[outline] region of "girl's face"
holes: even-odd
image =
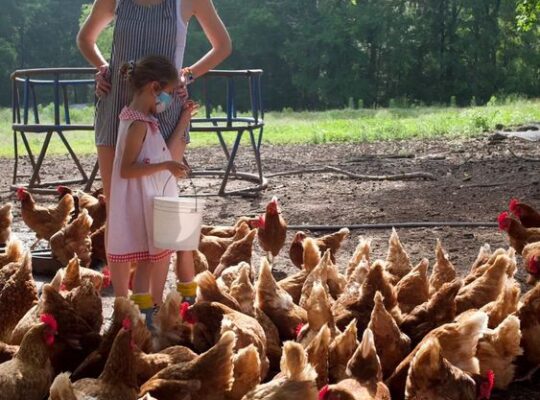
[[[169,106],[172,101],[173,95],[176,85],[172,83],[167,85],[168,86],[163,87],[157,82],[151,82],[151,92],[153,96],[154,100],[151,104],[151,113],[156,114],[162,112]]]

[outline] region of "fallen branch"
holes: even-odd
[[[518,159],[526,161],[535,162],[540,162],[540,159],[526,157],[517,155],[516,153],[509,148],[508,149],[508,150],[512,155],[513,156]]]
[[[369,181],[388,181],[411,180],[417,179],[436,180],[437,178],[432,174],[424,172],[417,172],[400,174],[390,175],[364,175],[352,173],[332,166],[326,166],[321,168],[305,169],[281,172],[267,175],[265,176],[268,178],[293,175],[297,175],[319,173],[334,173],[341,174],[353,179]]]
[[[375,154],[367,154],[362,156],[350,159],[345,161],[345,163],[352,163],[370,161],[374,160],[391,159],[411,159],[415,158],[415,154],[389,154],[385,155],[383,154],[379,155]]]

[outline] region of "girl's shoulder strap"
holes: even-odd
[[[159,124],[158,119],[152,116],[146,115],[140,111],[134,110],[127,106],[125,106],[121,112],[119,116],[120,121],[121,120],[136,121],[140,121],[145,122],[149,125],[152,131],[155,132],[159,131]]]

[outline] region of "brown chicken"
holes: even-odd
[[[83,280],[89,280],[93,285],[95,289],[99,292],[102,288],[106,286],[107,277],[101,272],[80,266],[80,262],[77,256],[74,256],[68,263],[66,267],[58,271],[54,279],[55,280],[60,279],[60,289],[69,291],[81,285]]]
[[[45,283],[42,290],[42,298],[43,302],[42,307],[43,312],[54,316],[58,324],[58,333],[51,356],[51,361],[56,371],[74,370],[85,358],[89,354],[98,347],[101,337],[98,332],[94,331],[89,323],[80,315],[76,312],[74,306],[50,285]]]
[[[410,271],[413,267],[410,261],[409,256],[403,246],[395,229],[393,229],[389,240],[389,244],[385,268],[388,273],[392,276],[391,283],[395,285],[402,278]]]
[[[357,321],[358,333],[361,334],[367,326],[370,320],[372,310],[374,306],[374,297],[376,292],[380,291],[383,296],[385,306],[387,310],[393,310],[397,304],[397,300],[394,287],[389,282],[384,273],[382,263],[377,260],[371,267],[361,287],[360,295],[351,294],[350,292],[346,292],[340,297],[336,301],[332,309],[338,328],[342,330],[348,325],[350,321],[356,318]]]
[[[8,203],[0,207],[0,245],[6,244],[10,240],[11,232],[11,227],[13,219],[12,208],[12,203]]]
[[[305,282],[310,273],[321,261],[321,257],[319,249],[315,242],[312,238],[306,238],[303,243],[303,261],[304,259],[303,269],[279,281],[278,285],[288,293],[290,294],[295,304],[299,304],[302,293],[302,289]]]
[[[76,381],[72,385],[73,393],[83,398],[88,397],[98,400],[133,400],[137,399],[137,387],[134,347],[132,340],[132,332],[130,319],[125,319],[123,328],[118,333],[113,343],[112,348],[105,364],[103,371],[97,379],[87,378]]]
[[[530,378],[540,367],[540,284],[538,284],[522,296],[520,305],[516,315],[520,320],[520,325],[522,337],[521,346],[524,351],[524,358],[529,367],[533,367],[533,370],[528,375]]]
[[[431,338],[424,342],[413,358],[407,378],[405,393],[405,399],[435,399],[464,400],[489,399],[489,396],[479,396],[476,383],[468,374],[451,364],[448,360],[444,358],[441,346],[436,338]]]
[[[347,239],[350,234],[349,228],[343,228],[336,232],[321,237],[312,239],[319,249],[321,256],[328,250],[330,250],[332,263],[336,263],[336,255],[345,239]],[[307,237],[306,232],[298,231],[295,235],[289,252],[291,259],[295,265],[299,268],[304,264],[304,250],[305,246],[304,244]]]
[[[540,242],[534,242],[525,246],[522,252],[523,259],[525,268],[529,275],[528,280],[528,284],[534,284],[540,280]]]
[[[66,295],[66,299],[70,302],[75,312],[85,320],[94,332],[99,333],[103,322],[103,313],[101,296],[89,279],[83,279],[80,285],[72,290]]]
[[[282,356],[282,351],[281,342],[278,329],[272,321],[264,312],[257,308],[253,309],[255,314],[254,317],[259,323],[263,329],[265,333],[266,337],[266,346],[267,356],[270,363],[270,367],[272,372],[278,372],[279,370],[280,361]]]
[[[208,268],[212,273],[219,264],[221,258],[229,246],[234,242],[241,239],[248,234],[250,230],[247,224],[242,224],[237,230],[233,237],[222,238],[218,237],[201,235],[201,239],[199,245],[199,250],[205,257],[208,263]]]
[[[334,319],[329,301],[329,296],[324,286],[320,281],[316,281],[313,286],[310,296],[305,307],[307,314],[308,323],[302,326],[297,336],[297,341],[301,343],[306,348],[319,333],[323,326],[327,326],[332,337],[336,336],[337,332],[335,325]]]
[[[454,265],[450,261],[448,256],[445,252],[439,239],[437,239],[436,250],[436,262],[433,267],[431,275],[429,281],[430,291],[430,295],[431,295],[440,289],[444,283],[452,282],[457,276],[456,271]]]
[[[143,396],[148,393],[161,400],[174,400],[178,398],[179,388],[188,381],[196,381],[200,383],[198,388],[192,391],[192,398],[200,400],[214,400],[223,399],[226,392],[232,388],[233,380],[233,349],[235,345],[235,335],[231,332],[225,332],[215,346],[191,361],[175,364],[168,367],[159,372],[142,385],[139,396]]]
[[[330,345],[329,350],[329,377],[331,382],[337,382],[348,378],[346,371],[348,361],[350,360],[358,346],[356,320],[352,320],[343,332],[336,336]]]
[[[264,257],[261,262],[259,277],[255,285],[256,291],[256,307],[263,311],[272,321],[278,329],[282,340],[289,340],[296,338],[296,326],[307,321],[307,314],[305,310],[295,304],[289,294],[278,286],[272,274],[269,262]]]
[[[228,331],[232,331],[237,337],[235,351],[253,344],[254,344],[259,352],[261,363],[261,377],[265,378],[269,365],[266,355],[266,338],[265,331],[256,319],[234,310],[220,303],[214,302],[202,302],[194,305],[188,308],[184,306],[181,311],[183,320],[188,323],[193,324],[193,346],[197,352],[205,351],[216,344],[224,332]]]
[[[14,274],[10,276],[3,287],[0,292],[0,341],[8,342],[11,336],[12,331],[20,320],[26,313],[37,301],[37,289],[32,275],[31,252],[27,252],[20,264],[16,264],[18,268]]]
[[[92,223],[92,219],[84,209],[75,220],[55,233],[50,239],[50,244],[53,256],[59,260],[62,264],[66,265],[73,256],[77,255],[82,265],[89,266],[91,259],[91,249],[90,228]]]
[[[512,247],[507,250],[502,248],[498,248],[491,254],[487,258],[483,264],[475,266],[464,279],[464,286],[467,286],[482,276],[493,265],[495,261],[498,256],[509,256],[513,265],[514,259],[515,251]],[[507,274],[509,277],[513,277],[513,272],[514,266],[509,264],[509,268],[507,270]]]
[[[329,272],[331,260],[330,259],[330,253],[331,252],[327,251],[319,263],[309,274],[303,284],[299,304],[300,306],[305,308],[307,302],[311,294],[314,283],[318,281],[322,283],[329,292],[328,280],[329,282]]]
[[[181,346],[172,346],[155,353],[144,353],[137,349],[134,350],[135,354],[135,364],[137,379],[139,386],[143,384],[160,371],[170,366],[178,363],[191,361],[197,357],[197,354],[187,347]]]
[[[214,273],[218,278],[226,268],[236,265],[242,262],[251,263],[253,243],[257,231],[253,229],[246,235],[240,239],[233,242],[225,251],[220,259],[219,263],[214,272]]]
[[[213,236],[223,238],[229,238],[234,236],[240,226],[245,222],[250,228],[254,228],[251,226],[252,222],[256,220],[256,218],[242,217],[237,220],[233,226],[219,226],[203,225],[201,228],[201,233],[206,236]]]
[[[254,222],[254,225],[257,229],[257,235],[261,249],[266,252],[269,259],[271,261],[279,254],[285,242],[287,233],[287,225],[281,214],[278,203],[278,199],[274,196],[271,201],[267,204],[265,214],[261,215],[258,220]]]
[[[401,279],[395,287],[400,310],[404,313],[408,313],[414,309],[417,306],[426,302],[429,298],[429,291],[428,272],[429,262],[427,259],[423,259],[420,263]]]
[[[490,329],[484,333],[479,341],[476,355],[480,363],[480,374],[485,375],[490,371],[494,372],[496,378],[495,383],[495,388],[505,390],[514,379],[516,367],[514,363],[517,357],[524,352],[520,346],[521,339],[520,322],[516,316],[510,315],[495,329]]]
[[[8,242],[4,253],[0,253],[0,269],[10,263],[20,263],[24,256],[24,252],[22,242],[18,239],[14,238]]]
[[[253,345],[249,346],[239,350],[233,357],[233,370],[234,378],[231,390],[225,393],[225,400],[241,400],[245,394],[254,389],[261,382],[260,371],[260,363],[259,354],[256,347]]]
[[[91,243],[91,250],[92,248],[91,258],[92,264],[99,264],[101,263],[106,264],[107,260],[105,242],[105,226],[102,226],[101,228],[91,233],[90,237]]]
[[[479,311],[466,313],[454,322],[445,324],[431,331],[424,338],[398,366],[392,375],[386,382],[391,391],[393,400],[399,400],[404,398],[405,388],[409,369],[412,361],[420,348],[431,338],[436,338],[442,349],[442,356],[449,362],[456,367],[471,374],[479,374],[480,371],[479,362],[476,356],[476,352],[479,339],[486,330],[488,318],[486,314]]]
[[[248,277],[252,283],[256,277],[256,272],[254,268],[250,264],[246,262],[240,262],[239,264],[225,268],[217,280],[219,285],[223,288],[226,288],[230,290],[233,281],[239,277],[241,271],[244,267],[248,267]]]
[[[126,318],[131,321],[133,341],[139,350],[146,352],[151,350],[151,335],[147,327],[137,306],[131,300],[121,297],[116,297],[114,301],[114,308],[111,322],[103,334],[103,338],[97,349],[88,355],[84,361],[76,368],[71,376],[72,381],[87,377],[96,378],[102,373],[116,336],[123,326]]]
[[[519,201],[518,199],[512,199],[509,205],[509,209],[520,221],[523,226],[527,228],[536,227],[540,227],[540,214],[531,206]]]
[[[200,302],[204,301],[211,302],[219,302],[235,310],[240,311],[240,306],[236,299],[218,286],[215,276],[210,271],[206,271],[196,276],[195,280],[198,284],[197,293],[197,301]]]
[[[19,349],[19,345],[13,345],[7,344],[3,342],[0,342],[0,364],[10,360],[13,359]]]
[[[308,361],[307,355],[304,349],[300,344],[288,341],[283,344],[283,355],[281,361],[281,373],[272,380],[266,383],[258,385],[257,387],[245,395],[242,400],[289,400],[293,399],[314,400],[318,400],[318,393],[316,383],[317,374],[315,370]]]
[[[300,231],[296,232],[290,247],[289,252],[289,256],[292,262],[297,268],[302,269],[304,262],[304,251],[303,242],[307,237],[306,232]]]
[[[66,195],[59,201],[57,205],[46,208],[36,204],[31,194],[24,188],[17,189],[17,196],[21,203],[21,215],[24,222],[31,230],[35,232],[38,241],[42,239],[48,240],[57,232],[66,225],[69,220],[70,214],[74,207],[74,201],[72,195]]]
[[[375,344],[382,368],[383,377],[389,377],[397,366],[409,353],[411,349],[411,341],[407,335],[401,332],[396,322],[390,313],[386,309],[383,302],[383,298],[380,292],[376,292],[374,300],[375,304],[373,309],[368,327],[373,333]]]
[[[365,329],[362,340],[348,364],[347,367],[348,378],[341,381],[336,384],[324,387],[319,394],[319,400],[390,400],[390,393],[387,387],[382,381],[382,372],[380,363],[375,346],[373,335],[370,329]]]
[[[475,270],[479,267],[487,263],[490,258],[492,255],[491,248],[489,244],[486,243],[480,247],[477,257],[471,266],[469,273],[474,273]]]
[[[481,308],[489,317],[488,327],[491,329],[495,329],[500,324],[510,315],[515,313],[518,308],[521,291],[520,284],[513,279],[509,279],[496,300],[487,304]]]
[[[240,311],[249,316],[254,316],[255,289],[250,279],[251,269],[251,265],[245,264],[240,268],[240,272],[237,278],[231,283],[230,290],[230,295],[239,303]]]
[[[52,316],[43,314],[41,323],[33,327],[25,336],[18,351],[12,360],[0,364],[0,392],[3,399],[18,400],[42,400],[48,393],[53,377],[53,370],[49,357],[49,348],[54,344],[56,331],[56,322]]]
[[[329,347],[331,339],[331,335],[330,330],[327,325],[323,325],[323,326],[306,348],[309,363],[313,366],[317,374],[316,382],[319,389],[328,384],[329,378]]]
[[[198,274],[205,271],[209,270],[209,265],[207,260],[204,254],[198,250],[194,250],[193,252],[193,256],[195,269],[195,273]]]
[[[456,296],[462,286],[462,280],[455,280],[450,283],[446,283],[432,296],[430,300],[418,306],[414,309],[408,315],[404,316],[400,324],[400,329],[409,336],[413,344],[417,344],[432,330],[442,325],[453,321],[456,315]]]
[[[349,260],[346,272],[346,276],[348,280],[360,264],[364,258],[369,266],[370,262],[371,252],[371,238],[360,237],[359,242],[350,260]]]
[[[508,212],[502,212],[498,218],[499,229],[507,233],[510,244],[520,255],[523,249],[527,244],[540,241],[540,228],[526,228],[516,219],[510,216]]]
[[[507,270],[511,263],[510,257],[504,255],[500,255],[485,273],[480,277],[468,285],[461,288],[456,297],[457,315],[470,309],[480,308],[490,302],[496,300],[499,295],[504,289],[507,279]]]
[[[182,303],[182,296],[176,291],[172,291],[168,293],[166,298],[159,310],[154,316],[153,321],[155,329],[153,336],[153,349],[158,351],[176,345],[188,345],[191,340],[191,327],[183,321],[180,314],[180,310]]]

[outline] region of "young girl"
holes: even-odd
[[[155,114],[162,112],[167,108],[178,85],[178,72],[168,59],[160,56],[149,56],[138,61],[125,64],[121,69],[121,74],[129,81],[133,94],[131,103],[123,109],[119,116],[120,121],[112,175],[108,217],[107,247],[111,278],[116,296],[126,297],[129,291],[130,263],[136,263],[137,267],[133,279],[132,298],[150,323],[154,305],[161,305],[172,250],[155,248],[153,244],[153,198],[157,196],[178,196],[176,178],[186,177],[187,167],[176,160],[182,159],[189,122],[198,108],[192,101],[186,102],[173,134],[165,141],[160,132]],[[184,271],[184,276],[193,277],[193,268],[189,271]],[[191,288],[193,283],[178,284]]]

